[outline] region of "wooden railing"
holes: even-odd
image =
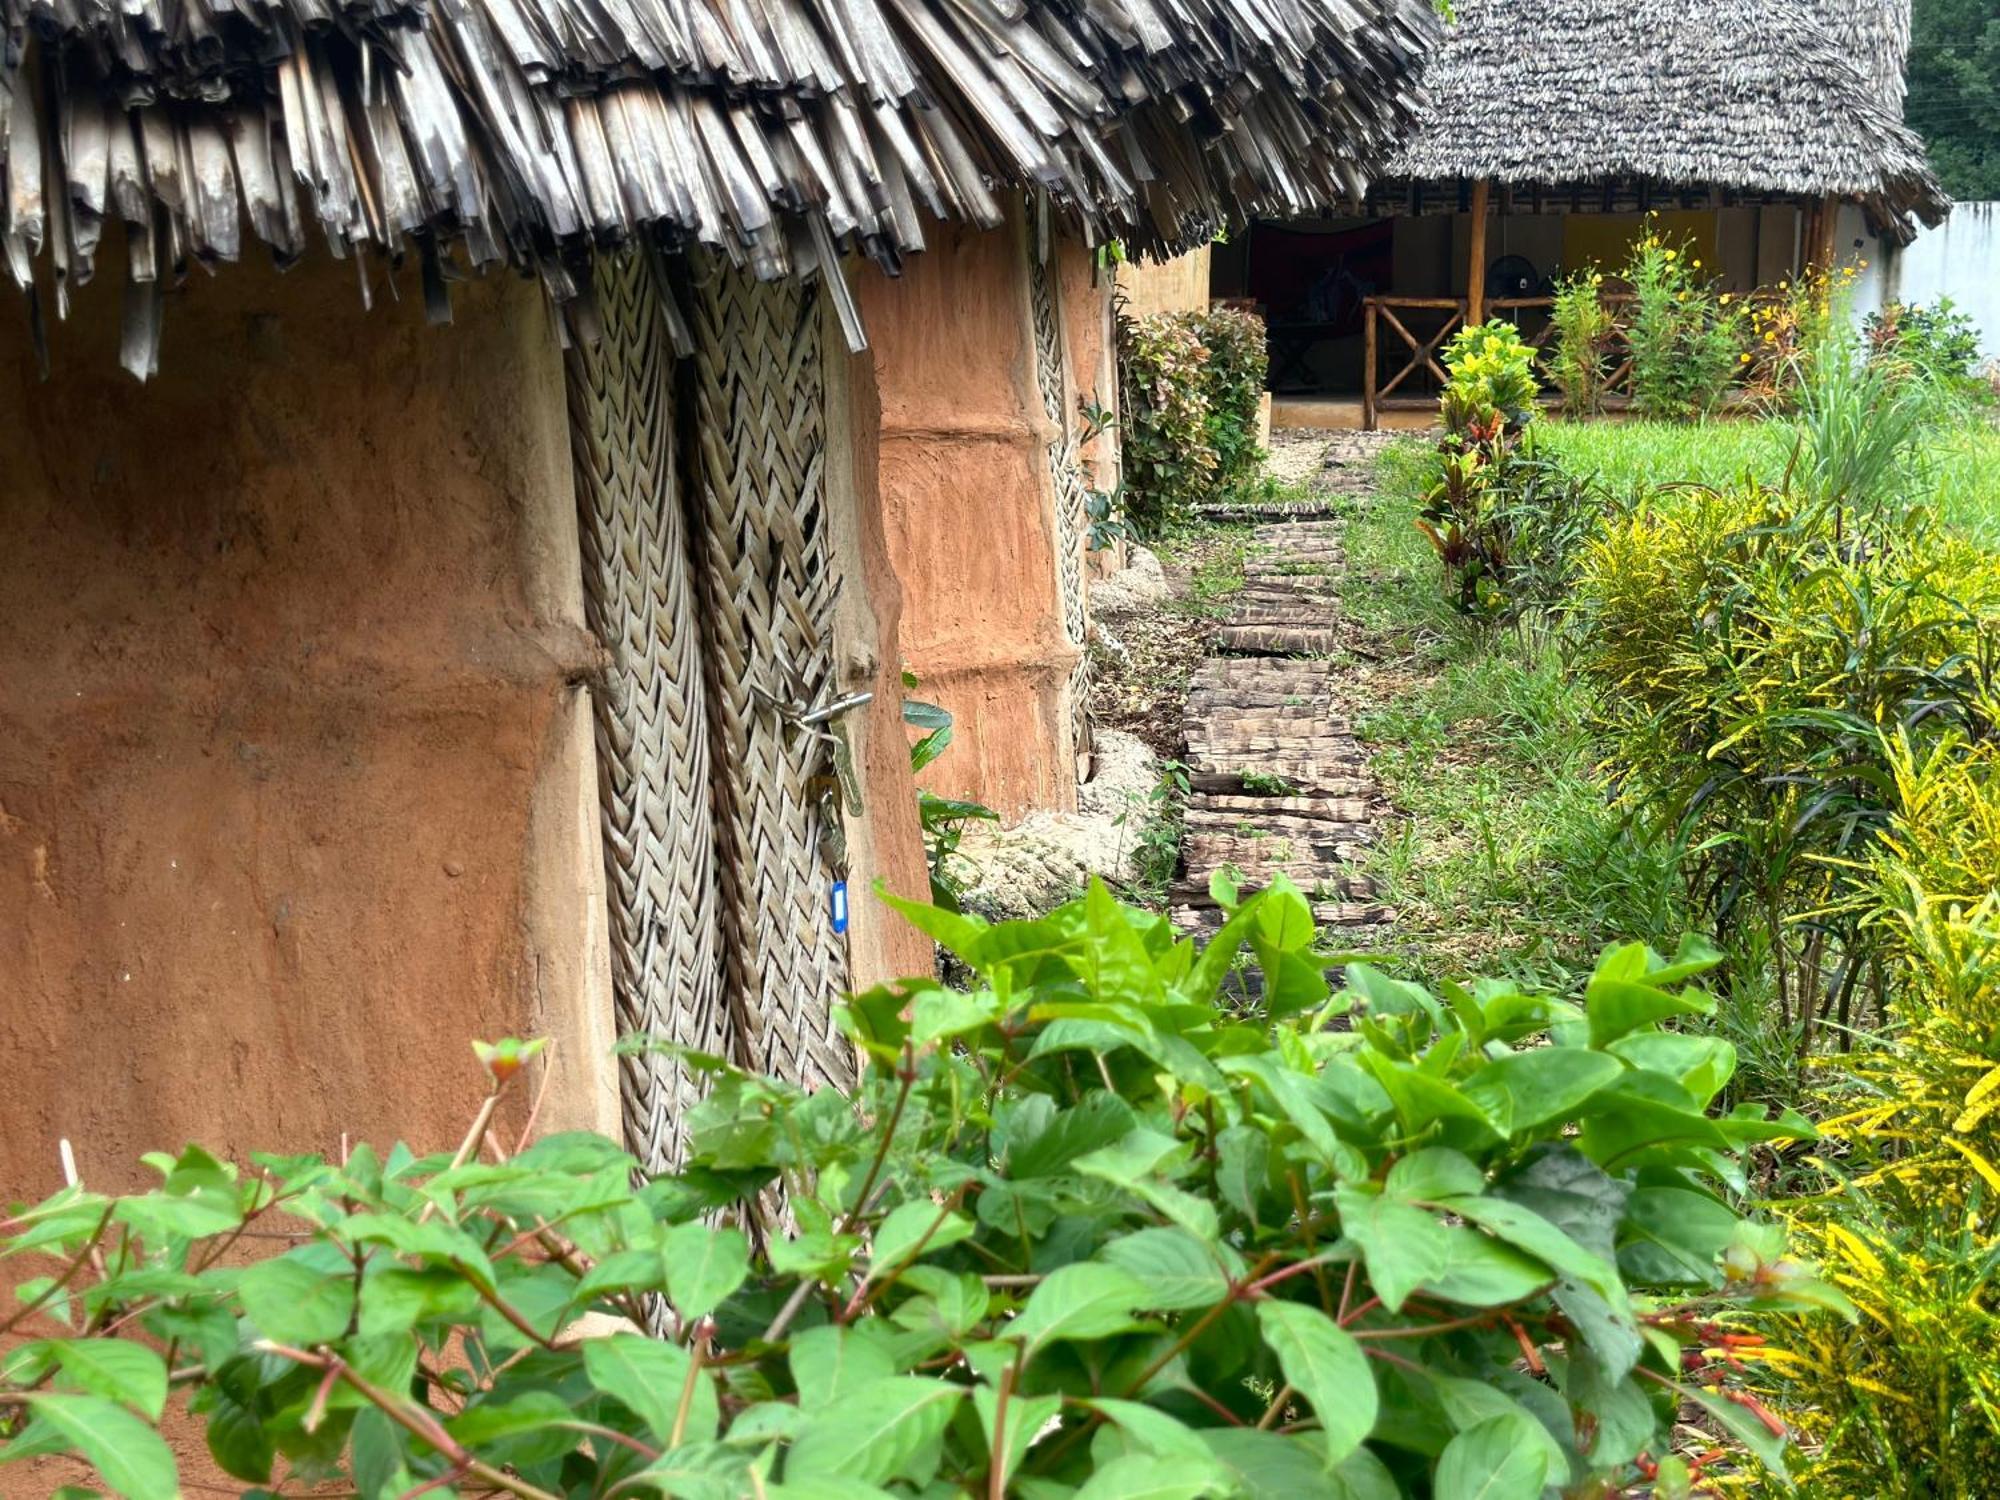
[[[1382,405],[1413,375],[1426,372],[1442,387],[1450,378],[1438,354],[1452,333],[1463,326],[1468,310],[1467,298],[1377,295],[1364,299],[1363,427],[1374,431]],[[1607,352],[1612,366],[1602,389],[1605,396],[1618,400],[1629,398],[1632,361],[1625,334],[1631,295],[1614,293],[1602,297],[1613,316]],[[1553,299],[1549,297],[1488,298],[1484,306],[1490,316],[1504,316],[1526,310],[1552,311]],[[1380,376],[1381,342],[1380,327],[1384,324],[1401,343],[1406,360],[1385,382]],[[1431,317],[1442,314],[1435,329],[1425,334],[1413,332],[1398,312],[1426,314],[1410,322],[1429,322]],[[1554,333],[1554,321],[1547,320],[1525,340],[1538,349],[1544,348]]]

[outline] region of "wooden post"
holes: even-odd
[[[1376,431],[1377,421],[1376,411],[1378,311],[1374,298],[1368,297],[1364,302],[1363,430]]]
[[[1491,185],[1489,180],[1482,178],[1473,185],[1470,209],[1470,235],[1466,327],[1475,327],[1485,321],[1485,293],[1484,288],[1486,265],[1487,217]]]
[[[1814,239],[1810,247],[1812,262],[1823,274],[1832,272],[1836,255],[1836,245],[1840,199],[1829,194],[1819,205]]]

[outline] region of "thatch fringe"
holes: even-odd
[[[127,268],[135,288],[156,289],[190,265],[239,259],[248,233],[286,263],[322,236],[335,254],[419,252],[434,310],[452,273],[506,262],[538,272],[560,302],[586,290],[590,252],[652,236],[672,248],[699,242],[768,279],[806,271],[848,249],[890,267],[923,246],[923,214],[997,225],[1004,188],[1041,188],[1081,232],[1149,254],[1250,214],[1299,214],[1354,195],[1414,115],[1417,70],[1435,35],[1429,0],[116,0],[0,0],[0,257],[24,288],[40,255],[52,262],[58,301],[92,275],[106,220],[124,221]],[[159,298],[140,295],[128,320],[128,363],[147,365]]]

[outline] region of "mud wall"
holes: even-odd
[[[138,1152],[183,1144],[335,1150],[342,1133],[436,1148],[456,1142],[482,1089],[467,1040],[507,1033],[554,1037],[545,1125],[617,1129],[589,707],[577,685],[596,657],[582,624],[560,354],[538,289],[501,278],[458,288],[456,327],[426,327],[413,280],[363,313],[351,264],[273,272],[241,267],[170,297],[161,376],[141,387],[116,368],[116,289],[93,287],[53,337],[54,377],[42,383],[20,323],[0,327],[0,427],[9,437],[0,486],[0,1054],[8,1058],[0,1194],[42,1194],[57,1185],[57,1137],[71,1137],[87,1181],[129,1182]]]
[[[939,226],[926,249],[894,280],[870,268],[856,273],[880,400],[880,486],[889,555],[902,588],[901,656],[920,679],[916,694],[949,708],[957,720],[955,743],[924,779],[940,793],[976,797],[1010,819],[1035,808],[1069,809],[1075,806],[1076,766],[1067,726],[1066,687],[1080,650],[1065,638],[1058,582],[1054,510],[1046,447],[1052,436],[1035,382],[1025,235],[1017,221],[994,233]]]

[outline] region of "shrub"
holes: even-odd
[[[1268,371],[1268,350],[1264,322],[1252,313],[1217,307],[1203,314],[1190,315],[1198,337],[1209,354],[1203,369],[1209,404],[1208,436],[1217,456],[1216,487],[1223,494],[1242,494],[1258,481],[1265,453],[1257,441],[1260,409]]]
[[[1607,357],[1612,343],[1613,319],[1601,296],[1602,274],[1593,268],[1562,279],[1556,286],[1551,317],[1555,330],[1555,350],[1549,361],[1550,374],[1561,396],[1564,413],[1573,416],[1594,415],[1602,410]]]
[[[1241,492],[1256,482],[1264,455],[1255,441],[1267,360],[1263,323],[1253,315],[1226,309],[1118,318],[1124,508],[1131,523],[1148,538],[1190,521],[1198,504],[1214,496]]]
[[[1784,409],[1796,403],[1802,387],[1814,376],[1823,355],[1851,355],[1852,346],[1847,329],[1848,299],[1858,268],[1846,265],[1837,270],[1809,266],[1796,277],[1781,278],[1775,289],[1747,303],[1748,348],[1739,356],[1745,388],[1769,408]]]
[[[1623,274],[1632,287],[1634,300],[1627,338],[1632,358],[1631,382],[1634,405],[1643,416],[1686,420],[1709,413],[1718,405],[1737,372],[1742,351],[1740,304],[1723,300],[1702,275],[1702,263],[1686,245],[1670,246],[1651,227],[1634,249]]]
[[[494,1105],[523,1048],[487,1048],[495,1089],[457,1153],[258,1158],[243,1172],[198,1149],[159,1159],[160,1187],[118,1198],[73,1188],[4,1222],[4,1250],[48,1258],[54,1272],[17,1289],[49,1333],[9,1352],[0,1379],[9,1458],[76,1452],[133,1500],[173,1495],[176,1460],[153,1426],[183,1392],[217,1463],[246,1488],[328,1482],[373,1500],[418,1489],[521,1497],[959,1494],[1053,1496],[1366,1494],[1535,1500],[1550,1486],[1598,1494],[1655,1479],[1663,1496],[1754,1453],[1782,1462],[1775,1424],[1713,1353],[1747,1341],[1729,1328],[1740,1311],[1843,1304],[1722,1196],[1749,1143],[1799,1134],[1804,1122],[1706,1112],[1731,1067],[1728,1046],[1672,1024],[1711,1007],[1693,982],[1714,960],[1697,945],[1668,962],[1636,945],[1607,952],[1579,1007],[1496,983],[1432,994],[1356,963],[1330,993],[1305,899],[1285,886],[1237,905],[1206,949],[1096,888],[1044,920],[992,926],[930,907],[910,910],[978,976],[970,994],[919,981],[857,997],[842,1019],[870,1063],[855,1096],[800,1090],[692,1056],[710,1080],[681,1172],[635,1187],[632,1158],[600,1137],[562,1134],[489,1161]],[[1692,1462],[1671,1452],[1673,1425],[1690,1410],[1722,1441]],[[575,1322],[586,1311],[663,1327],[664,1338]],[[1234,960],[1248,947],[1264,998],[1247,1001]],[[239,1263],[283,1224],[283,1254]]]
[[[2000,608],[2000,560],[1943,533],[1918,513],[1863,518],[1838,506],[1813,506],[1747,481],[1726,491],[1696,487],[1662,493],[1609,524],[1584,551],[1579,577],[1580,666],[1599,688],[1613,771],[1627,791],[1699,847],[1696,896],[1727,938],[1768,956],[1776,988],[1777,1028],[1798,1027],[1803,1051],[1832,1006],[1844,1020],[1866,938],[1851,900],[1854,873],[1899,807],[1880,735],[1902,729],[1921,745],[1952,732],[1983,734],[1991,727],[1991,620]]]
[[[1463,436],[1474,428],[1490,428],[1497,413],[1503,427],[1524,428],[1534,414],[1538,392],[1534,371],[1536,351],[1523,341],[1516,326],[1496,318],[1484,324],[1459,330],[1447,347],[1444,358],[1450,378],[1440,402],[1447,433]]]
[[[1890,1033],[1853,1056],[1822,1089],[1835,1190],[1804,1205],[1794,1218],[1864,1314],[1854,1327],[1801,1326],[1786,1395],[1814,1430],[1813,1489],[1828,1496],[1872,1492],[1963,1500],[2000,1491],[2000,1251],[2000,931],[2000,747],[1947,738],[1921,753],[1902,738],[1888,745],[1901,811],[1870,859],[1875,920],[1882,924],[1894,1008]]]
[[[1445,354],[1451,378],[1439,402],[1446,429],[1417,524],[1444,564],[1448,595],[1459,612],[1486,621],[1517,618],[1526,607],[1552,605],[1566,592],[1572,551],[1594,522],[1599,500],[1597,488],[1543,457],[1522,436],[1536,409],[1535,354],[1511,324],[1496,320],[1456,335]]]
[[[1211,410],[1205,373],[1208,352],[1186,319],[1162,314],[1133,319],[1121,316],[1118,325],[1124,511],[1139,534],[1151,538],[1191,519],[1196,505],[1211,492],[1220,462],[1210,437]]]
[[[1865,331],[1870,359],[1969,395],[1990,389],[1979,377],[1979,332],[1976,324],[1946,297],[1931,305],[1892,303],[1866,320]]]

